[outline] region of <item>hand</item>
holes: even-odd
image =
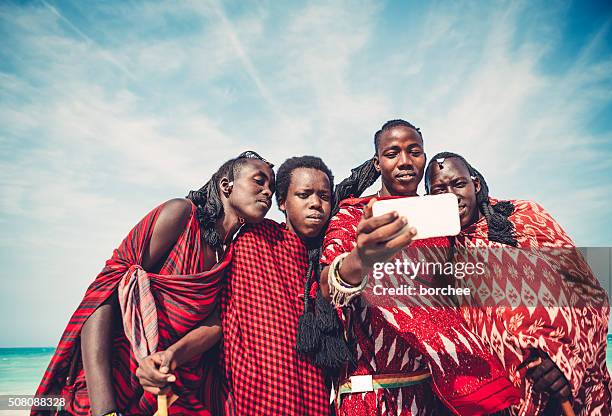
[[[135,374],[139,379],[139,381],[145,391],[157,395],[164,394],[168,395],[171,391],[169,384],[176,381],[176,377],[169,372],[176,370],[176,363],[174,359],[174,352],[170,350],[156,352],[150,355],[141,360]]]
[[[366,206],[362,217],[357,227],[357,251],[363,267],[371,268],[374,263],[386,261],[407,245],[411,243],[412,239],[416,234],[414,227],[409,227],[406,218],[398,216],[397,212],[388,213],[377,217],[373,217],[372,208],[375,199],[372,199]]]
[[[531,378],[534,384],[534,390],[540,392],[544,392],[550,395],[559,398],[562,402],[571,398],[571,386],[559,368],[544,351],[538,349],[538,355],[541,359],[541,363],[527,371],[527,377]]]

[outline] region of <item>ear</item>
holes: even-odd
[[[472,178],[473,184],[474,182],[475,192],[476,194],[480,192],[481,188],[481,186],[480,182],[478,178],[474,178],[473,180]]]
[[[224,177],[220,180],[219,185],[219,187],[221,191],[225,196],[225,197],[229,197],[231,193],[233,185],[233,181],[230,181],[228,178]]]
[[[279,208],[282,212],[286,214],[286,201],[285,199],[281,199],[279,203]]]
[[[381,171],[379,159],[376,153],[373,158],[374,167],[379,174]]]

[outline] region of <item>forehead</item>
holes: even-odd
[[[436,161],[433,162],[432,167],[430,173],[430,179],[432,183],[439,180],[450,180],[461,177],[468,178],[471,176],[467,167],[460,159],[454,158],[445,158],[442,164],[443,168],[441,169]]]
[[[386,130],[379,136],[379,147],[384,148],[398,145],[410,146],[408,145],[416,144],[423,145],[423,141],[419,133],[415,130],[406,126],[397,126]]]
[[[331,188],[328,176],[323,172],[317,169],[311,168],[302,168],[295,168],[291,173],[289,187],[297,189],[302,188],[308,188],[312,189],[330,191]]]
[[[245,159],[245,161],[240,164],[238,169],[236,173],[237,176],[246,175],[252,175],[260,172],[265,174],[269,179],[274,177],[273,171],[268,164],[258,159]]]

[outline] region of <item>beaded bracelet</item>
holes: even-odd
[[[339,271],[343,261],[350,253],[344,253],[337,256],[330,265],[330,268],[328,276],[329,290],[332,304],[337,307],[344,307],[348,305],[352,299],[360,294],[366,287],[368,280],[368,275],[364,276],[360,284],[356,286],[345,282],[340,275]]]

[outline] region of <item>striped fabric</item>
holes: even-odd
[[[120,283],[118,289],[118,299],[122,314],[125,334],[129,341],[133,351],[137,359],[141,359],[157,351],[159,338],[157,312],[155,302],[151,289],[149,276],[139,265],[133,265],[128,271]]]
[[[201,239],[199,224],[195,215],[195,206],[192,206],[191,218],[165,261],[158,274],[148,274],[150,289],[156,305],[159,336],[158,350],[164,350],[206,319],[215,309],[222,276],[231,258],[231,252],[212,270],[204,272],[204,246]],[[70,414],[89,415],[89,402],[80,353],[80,333],[83,325],[89,317],[117,288],[121,280],[133,266],[141,264],[146,247],[162,205],[152,211],[134,227],[106,263],[104,268],[87,290],[83,300],[70,320],[36,394],[40,395],[63,394],[67,399],[65,410]],[[219,377],[217,365],[218,358],[211,352],[184,365],[176,371],[177,380],[172,389],[181,397],[169,410],[170,414],[183,415],[208,415],[212,405],[218,402],[214,388]],[[117,324],[114,336],[113,359],[113,377],[117,403],[120,410],[129,415],[152,415],[156,409],[156,397],[143,391],[135,374],[138,364],[122,326]],[[138,326],[146,325],[147,317]],[[31,414],[49,414],[41,411]]]

